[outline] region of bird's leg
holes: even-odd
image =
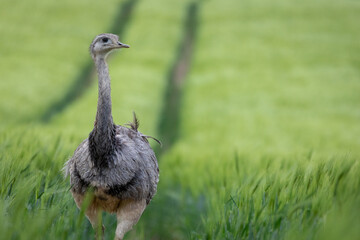
[[[98,225],[98,214],[101,214],[101,209],[100,209],[96,206],[95,201],[92,200],[92,201],[86,210],[85,213],[86,216],[90,222],[93,228],[96,232]],[[72,192],[75,202],[78,208],[81,209],[83,203],[85,198],[85,194],[80,194]],[[103,224],[102,227],[102,236],[104,237],[105,226]]]
[[[115,236],[115,240],[122,240],[125,234],[132,229],[132,228],[138,221],[144,210],[146,206],[146,200],[144,199],[142,200],[124,200],[121,204],[117,211],[117,222],[118,220]]]

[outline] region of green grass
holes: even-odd
[[[2,55],[0,60],[1,78],[0,89],[2,98],[6,100],[6,104],[2,104],[0,115],[3,122],[10,123],[17,121],[27,121],[33,114],[40,115],[51,101],[61,97],[77,75],[79,70],[87,60],[89,40],[100,31],[107,31],[119,6],[118,1],[108,1],[108,5],[93,1],[78,1],[74,4],[70,1],[57,2],[36,0],[28,1],[5,1],[0,2],[0,31],[4,37],[0,44]]]
[[[360,5],[357,1],[241,1],[199,1],[199,23],[190,73],[186,78],[180,111],[179,139],[160,159],[160,180],[158,192],[134,230],[127,235],[127,239],[358,239],[360,219],[360,169],[359,165],[360,75],[360,29],[358,28]],[[123,1],[109,1],[105,4],[96,1],[64,2],[59,3],[33,0],[24,2],[1,1],[0,6],[0,74],[0,239],[88,239],[93,237],[94,232],[82,212],[77,209],[69,191],[69,181],[62,178],[61,167],[91,130],[96,110],[97,87],[94,83],[82,96],[46,123],[41,122],[40,115],[65,94],[89,59],[88,44],[97,33],[108,31]],[[122,124],[130,120],[132,109],[140,116],[142,132],[156,137],[168,74],[177,54],[189,2],[157,0],[153,1],[138,1],[122,38],[131,47],[111,57],[109,65],[112,79],[113,114],[116,122]],[[114,216],[104,215],[103,219],[106,226],[106,239],[112,239],[116,225]]]

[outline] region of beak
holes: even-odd
[[[130,46],[126,44],[122,43],[118,41],[117,44],[117,48],[129,48]]]

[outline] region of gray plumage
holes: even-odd
[[[134,119],[129,128],[114,124],[111,111],[111,93],[109,72],[105,59],[112,50],[119,48],[128,48],[129,46],[118,41],[118,36],[111,34],[99,34],[90,45],[90,52],[97,69],[99,83],[98,104],[94,128],[86,139],[79,145],[71,159],[66,163],[64,168],[66,175],[70,175],[71,191],[78,206],[81,206],[86,191],[90,188],[94,189],[94,198],[86,214],[93,226],[97,224],[96,219],[99,211],[103,210],[118,214],[118,225],[115,239],[122,239],[124,234],[137,222],[146,206],[150,201],[156,192],[159,175],[158,163],[154,153],[150,146],[146,136],[138,131],[139,123],[134,112]]]

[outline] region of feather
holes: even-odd
[[[161,141],[151,136],[143,135],[143,137],[152,139],[157,142],[160,146],[161,148],[162,146],[162,145]]]
[[[133,122],[130,122],[124,125],[130,126],[131,129],[138,132],[139,125],[140,125],[139,121],[136,116],[135,112],[133,112]],[[156,141],[160,146],[161,148],[162,146],[162,142],[157,139],[151,136],[140,134],[143,136],[141,137],[150,138]]]
[[[64,176],[64,178],[67,178],[70,174],[70,163],[71,159],[69,159],[64,165],[64,166],[61,170]]]
[[[131,122],[124,125],[130,126],[132,130],[138,131],[139,125],[140,124],[139,121],[136,116],[135,112],[133,112],[133,122]]]

